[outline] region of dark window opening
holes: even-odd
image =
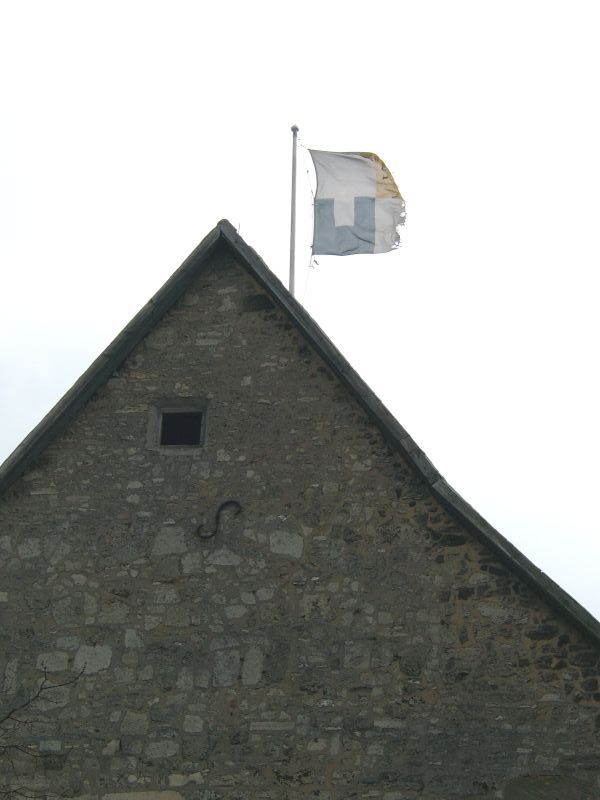
[[[203,413],[192,411],[163,412],[161,422],[160,445],[165,446],[200,446],[203,442]]]

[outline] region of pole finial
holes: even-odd
[[[298,126],[297,125],[293,125],[291,128],[291,130],[293,134],[297,134],[299,130]]]

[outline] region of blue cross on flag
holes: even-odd
[[[344,255],[389,252],[399,246],[400,240],[397,228],[405,222],[405,203],[390,172],[382,160],[374,153],[344,152],[331,152],[310,150],[317,177],[317,188],[314,206],[314,225],[313,254]]]

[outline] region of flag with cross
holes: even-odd
[[[314,225],[313,254],[344,255],[388,252],[399,246],[398,226],[403,225],[405,220],[405,204],[392,175],[382,160],[376,154],[364,152],[334,152],[310,150],[316,172],[317,184],[314,207]]]

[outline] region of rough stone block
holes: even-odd
[[[250,686],[256,685],[260,681],[262,674],[264,656],[262,650],[257,645],[249,648],[244,658],[242,670],[242,681],[243,685]]]
[[[204,727],[204,722],[202,718],[197,716],[191,715],[185,715],[183,722],[183,730],[187,733],[199,733],[203,731]]]
[[[155,537],[152,550],[154,556],[177,554],[185,553],[187,550],[184,531],[180,528],[175,526],[169,526],[161,529]]]
[[[134,735],[142,735],[148,732],[149,724],[149,719],[148,714],[144,712],[126,711],[121,724],[121,730],[123,734]]]
[[[66,670],[68,666],[69,657],[68,653],[56,651],[54,652],[40,654],[37,659],[37,669],[49,672],[60,672]]]
[[[214,679],[217,686],[230,686],[237,680],[239,672],[240,654],[238,650],[222,650],[215,653]]]
[[[296,559],[300,558],[303,552],[304,542],[303,537],[291,531],[279,530],[270,534],[269,541],[270,550],[274,553]]]
[[[112,657],[112,648],[107,645],[82,645],[78,650],[75,656],[74,663],[74,667],[75,671],[79,672],[83,670],[85,675],[90,675],[106,669],[110,666]]]
[[[231,566],[238,566],[242,561],[241,557],[226,547],[222,547],[212,553],[207,557],[206,561],[208,565]]]
[[[148,758],[160,759],[174,757],[179,751],[179,745],[176,741],[169,739],[170,740],[153,741],[148,744],[145,751]]]
[[[125,648],[143,648],[144,644],[143,640],[137,630],[131,629],[126,629],[125,634]]]

